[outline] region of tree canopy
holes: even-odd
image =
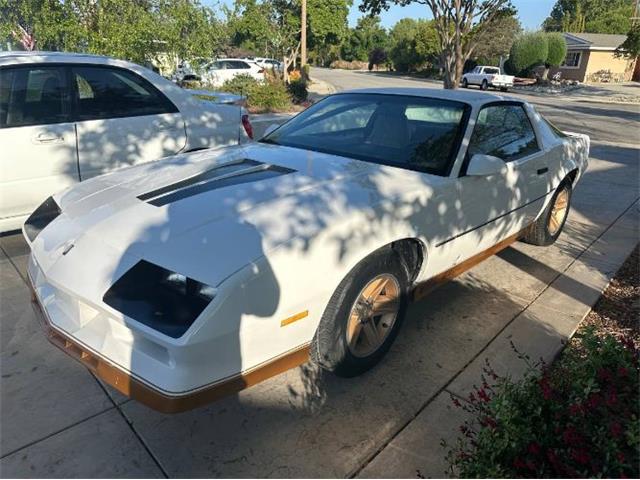
[[[378,14],[383,10],[387,10],[391,4],[406,5],[417,3],[425,5],[430,11],[433,17],[433,24],[437,34],[441,63],[444,69],[444,88],[457,88],[459,84],[465,62],[471,57],[478,46],[478,41],[482,32],[494,25],[500,17],[514,11],[513,7],[509,0],[362,0],[360,10],[374,14]]]
[[[631,17],[633,13],[634,5],[633,0],[557,0],[549,16],[543,23],[543,29],[547,31],[560,31],[578,33],[597,33],[620,34],[627,33],[631,26]]]
[[[376,16],[363,16],[357,20],[356,27],[350,30],[346,39],[343,43],[341,52],[343,59],[350,61],[355,60],[366,61],[371,51],[377,47],[386,49],[388,45],[388,35],[386,31],[380,24],[380,17]]]

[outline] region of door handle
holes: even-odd
[[[177,126],[173,124],[159,123],[156,126],[157,129],[163,131],[173,130],[177,129]]]
[[[549,168],[545,167],[537,170],[537,174],[539,175],[543,175],[547,173]]]
[[[64,137],[59,135],[45,133],[41,133],[33,138],[34,143],[41,144],[47,144],[64,143]]]

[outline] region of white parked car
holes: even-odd
[[[567,217],[573,189],[587,167],[589,136],[561,132],[542,118],[527,102],[483,93],[421,89],[373,89],[336,94],[316,103],[256,143],[188,154],[96,178],[49,198],[27,221],[23,230],[31,249],[28,273],[37,303],[49,327],[51,340],[120,391],[164,412],[181,411],[246,387],[311,358],[325,368],[343,376],[354,376],[372,367],[386,353],[397,334],[411,295],[417,297],[519,239],[538,245],[549,245],[558,238]]]
[[[38,52],[0,52],[0,147],[2,151],[2,167],[0,171],[0,232],[20,228],[27,216],[48,196],[73,184],[115,169],[149,161],[182,152],[223,145],[236,144],[248,137],[243,124],[250,129],[248,115],[240,106],[203,101],[150,70],[132,63],[101,56]]]
[[[277,72],[283,72],[283,63],[275,59],[269,58],[258,57],[253,61],[260,66],[266,69],[273,70]]]
[[[212,86],[219,87],[223,85],[225,81],[230,80],[239,75],[248,75],[259,81],[264,80],[264,76],[265,68],[250,60],[226,58],[224,59],[219,59],[211,63],[206,67],[202,76],[204,82]]]
[[[514,80],[514,76],[502,74],[500,67],[484,66],[477,66],[470,72],[463,74],[461,81],[461,85],[464,89],[471,85],[478,85],[482,90],[486,90],[490,87],[506,91],[513,86]]]

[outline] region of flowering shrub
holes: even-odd
[[[630,337],[617,338],[611,335],[599,336],[589,327],[577,335],[558,361],[551,366],[541,364],[533,365],[525,355],[519,356],[529,363],[529,372],[518,382],[497,375],[487,363],[481,386],[469,395],[467,403],[452,397],[454,404],[470,413],[473,419],[459,428],[463,436],[447,455],[450,465],[462,477],[595,477],[636,478],[640,475],[639,352]]]

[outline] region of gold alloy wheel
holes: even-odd
[[[548,233],[553,236],[557,233],[564,221],[568,210],[569,195],[566,188],[561,190],[557,196],[550,215],[548,225]]]
[[[350,311],[346,334],[348,347],[352,355],[362,358],[374,353],[384,342],[395,324],[400,306],[400,286],[396,278],[390,274],[381,274],[372,279],[361,291]]]

